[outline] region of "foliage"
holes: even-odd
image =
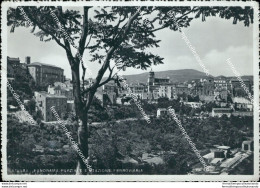
[[[198,95],[194,96],[188,95],[188,102],[199,102],[200,100]]]
[[[168,28],[173,31],[178,31],[177,23],[180,28],[184,28],[190,26],[191,21],[195,19],[201,19],[205,22],[207,17],[216,16],[226,19],[233,19],[233,25],[240,21],[246,26],[253,22],[253,11],[252,7],[171,7],[122,7],[118,6],[112,7],[84,7],[83,15],[78,11],[67,9],[63,10],[63,7],[40,6],[38,7],[31,6],[27,7],[22,7],[25,13],[22,13],[20,8],[9,8],[7,14],[7,25],[11,27],[10,31],[14,32],[16,27],[24,27],[31,28],[31,32],[42,41],[47,42],[54,39],[66,52],[71,66],[79,66],[78,58],[78,54],[72,55],[71,46],[77,46],[79,55],[83,56],[84,51],[87,50],[92,61],[103,65],[93,85],[94,90],[101,85],[100,82],[105,72],[108,71],[112,72],[110,60],[114,62],[119,70],[128,67],[132,67],[140,69],[146,69],[153,64],[155,65],[163,63],[163,58],[155,54],[150,53],[148,49],[159,47],[160,40],[156,38],[155,33],[160,30]],[[82,63],[83,75],[83,80],[86,69]],[[25,14],[32,24],[30,25],[23,14]],[[93,10],[94,14],[87,13],[89,9]],[[169,13],[173,13],[175,19],[172,18]],[[53,14],[59,19],[54,20]]]
[[[13,33],[17,27],[24,27],[31,28],[31,32],[42,41],[47,42],[53,40],[62,48],[64,49],[71,67],[73,84],[74,100],[76,115],[83,121],[79,133],[81,141],[79,147],[84,150],[84,154],[88,155],[88,132],[87,117],[95,94],[97,89],[114,78],[119,83],[118,75],[113,72],[114,68],[123,69],[127,67],[131,67],[139,69],[146,69],[152,65],[163,64],[163,58],[156,54],[152,54],[149,49],[159,47],[160,40],[156,38],[155,32],[166,28],[176,32],[178,29],[176,22],[182,28],[188,27],[193,19],[201,19],[205,21],[207,17],[214,16],[218,16],[225,19],[233,19],[233,23],[244,22],[245,27],[253,22],[253,7],[160,7],[122,7],[118,6],[112,7],[83,7],[83,14],[78,11],[67,9],[63,10],[61,6],[56,7],[50,6],[27,6],[23,8],[23,12],[17,7],[10,7],[7,12],[7,24]],[[103,65],[100,68],[93,84],[88,88],[83,90],[80,86],[82,80],[84,84],[86,68],[80,57],[83,57],[85,50],[91,58],[90,63],[98,63]],[[187,171],[185,163],[177,163],[184,166],[179,166],[181,172]],[[179,110],[179,114],[187,113],[189,109],[185,107]],[[110,75],[105,81],[100,82],[107,71]],[[26,92],[26,85],[21,85],[21,91]],[[94,15],[89,16],[89,9],[94,11]],[[175,19],[169,16],[169,12],[173,13]],[[77,52],[75,55],[73,48],[77,47]],[[29,25],[27,19],[31,21],[32,25]],[[83,73],[80,78],[80,68]],[[31,92],[28,90],[28,97]],[[56,19],[52,18],[55,14]],[[149,134],[149,132],[143,134]]]
[[[126,157],[129,156],[140,162],[139,158],[144,153],[160,153],[161,151],[168,152],[175,151],[178,155],[166,155],[162,157],[165,163],[160,165],[143,164],[128,166],[130,168],[142,168],[145,174],[154,174],[158,173],[165,174],[185,174],[190,171],[190,166],[195,163],[199,163],[198,159],[183,136],[174,119],[153,119],[148,127],[145,120],[132,120],[116,123],[107,123],[100,127],[91,126],[89,131],[90,137],[89,141],[91,161],[94,168],[101,169],[114,169],[123,168],[125,164],[120,161]],[[59,125],[50,125],[34,126],[27,124],[21,124],[12,116],[8,116],[8,128],[7,132],[8,146],[7,155],[10,168],[24,168],[28,169],[42,168],[46,168],[44,161],[51,168],[62,168],[66,166],[74,168],[76,153],[72,148],[66,150],[62,149],[64,145],[71,145],[63,130],[59,128]],[[220,118],[211,117],[207,119],[194,119],[180,118],[183,126],[198,150],[204,150],[213,145],[227,145],[233,148],[240,148],[243,140],[253,136],[253,121],[252,117],[241,117],[231,116],[231,118],[224,117]],[[76,131],[77,127],[75,123],[67,126],[75,141],[77,140]],[[39,153],[32,151],[36,144],[44,147],[44,157]]]
[[[32,99],[28,101],[25,105],[26,110],[31,114],[34,112],[35,112],[36,105],[36,101],[33,99]]]
[[[12,169],[26,169],[32,173],[34,169],[67,169],[71,168],[74,169],[76,165],[76,152],[71,148],[68,150],[64,150],[63,147],[65,145],[71,145],[69,140],[59,125],[45,125],[42,123],[41,127],[36,125],[24,124],[20,123],[15,117],[8,115],[7,122],[8,125],[7,130],[7,137],[8,141],[7,145],[8,167]],[[76,140],[75,132],[76,128],[74,125],[70,125],[67,127],[70,132],[75,140]],[[44,148],[44,153],[32,151],[38,145]],[[61,174],[61,171],[57,172]]]

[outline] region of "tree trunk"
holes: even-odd
[[[76,116],[78,117],[78,125],[79,125],[77,134],[78,138],[78,139],[77,143],[80,150],[85,158],[86,160],[88,157],[88,127],[87,123],[88,119],[87,117],[87,113],[84,107],[82,100],[80,85],[80,81],[79,66],[75,66],[73,67],[72,68],[72,76],[73,88],[74,100]],[[87,174],[87,168],[85,163],[84,163],[82,158],[78,155],[76,174]]]
[[[78,144],[81,151],[85,158],[86,160],[88,157],[88,132],[87,117],[87,113],[83,119],[84,120],[80,120],[77,134],[78,136]],[[77,175],[82,175],[87,174],[88,170],[86,165],[81,157],[78,157],[76,172]]]

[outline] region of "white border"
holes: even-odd
[[[254,61],[254,102],[255,100],[254,110],[254,175],[84,175],[18,175],[7,175],[6,147],[7,143],[6,141],[7,125],[7,110],[2,110],[2,120],[1,125],[2,129],[1,136],[2,146],[1,151],[3,155],[1,163],[2,163],[2,177],[4,181],[81,181],[258,181],[259,177],[259,115],[258,111],[259,99],[259,80],[258,51],[259,47],[258,40],[259,42],[258,33],[258,22],[259,22],[257,14],[258,6],[257,2],[238,2],[234,1],[228,2],[221,2],[217,1],[211,2],[139,2],[141,1],[123,2],[97,1],[86,2],[78,1],[79,2],[2,2],[2,7],[1,11],[2,15],[1,23],[2,34],[1,32],[2,44],[2,57],[1,62],[3,63],[3,67],[6,68],[7,47],[7,41],[6,12],[8,7],[13,6],[55,6],[59,6],[62,4],[64,6],[137,6],[250,6],[254,7],[255,12],[254,17],[253,36],[254,40]],[[3,109],[7,109],[6,90],[7,90],[6,83],[6,74],[3,73],[1,83],[1,91],[2,95],[1,100]]]

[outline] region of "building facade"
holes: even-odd
[[[41,110],[43,118],[44,121],[47,122],[53,121],[57,121],[57,119],[54,115],[51,110],[51,107],[54,106],[57,113],[60,117],[61,119],[63,116],[65,112],[66,114],[67,110],[67,98],[64,96],[59,96],[50,94],[46,92],[35,92],[35,98],[37,106],[38,109]]]
[[[11,66],[14,67],[15,69],[15,67],[20,65],[20,59],[18,58],[14,58],[7,56],[7,64],[13,65]]]
[[[53,85],[49,85],[48,88],[48,93],[54,95],[63,96],[67,97],[67,100],[74,100],[73,89],[72,87],[69,87],[65,84],[60,82],[55,82],[53,87]]]
[[[202,104],[201,102],[184,102],[184,105],[191,106],[189,107],[196,108],[201,108]]]
[[[177,99],[177,95],[176,86],[174,85],[160,85],[159,90],[159,97],[165,97],[169,99]]]
[[[14,78],[16,73],[16,71],[20,65],[20,59],[18,58],[12,58],[8,56],[7,57],[7,78]]]
[[[22,76],[23,78],[28,77],[26,78],[30,77],[29,72],[28,74],[27,66],[26,61],[27,63],[27,56],[25,59],[25,63],[21,63],[20,59],[18,58],[12,58],[8,56],[7,57],[7,78],[10,79],[14,79],[15,75],[18,75],[18,80],[20,75],[20,77]]]
[[[176,91],[177,95],[180,94],[189,94],[190,92],[189,93],[190,90],[187,85],[177,85],[176,87]]]
[[[47,86],[54,83],[55,82],[64,82],[64,70],[61,68],[53,65],[45,64],[37,62],[33,62],[35,63],[28,63],[27,66],[30,74],[34,80],[37,86]]]
[[[233,111],[231,108],[213,108],[212,111],[212,117],[221,117],[223,115],[227,115],[227,117],[230,117]]]
[[[157,118],[161,117],[162,116],[169,115],[169,113],[168,109],[164,108],[158,108],[157,111]]]
[[[233,97],[235,97],[248,96],[248,93],[246,93],[245,89],[242,85],[243,83],[251,94],[252,94],[252,86],[251,82],[247,79],[243,79],[242,78],[243,82],[241,82],[237,79],[231,79],[230,82],[232,94]]]
[[[157,78],[156,79],[155,74],[152,70],[149,72],[148,83],[148,91],[151,92],[155,89],[159,89],[157,88],[161,85],[165,85],[170,84],[170,79],[168,78]]]
[[[223,90],[223,89],[227,90],[228,89],[228,85],[227,80],[225,77],[219,77],[215,79],[214,78],[214,82],[216,90]]]

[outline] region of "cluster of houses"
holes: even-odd
[[[241,113],[242,112],[234,112],[234,108],[245,109],[243,115],[251,115],[252,113],[253,106],[243,93],[244,89],[242,88],[241,84],[237,79],[227,78],[222,76],[216,78],[200,79],[182,83],[172,83],[169,77],[165,78],[159,78],[155,77],[155,73],[151,69],[147,83],[129,84],[129,88],[120,87],[115,83],[109,82],[98,89],[95,95],[101,102],[103,106],[107,105],[120,104],[128,105],[132,98],[131,95],[135,95],[139,100],[146,100],[151,103],[156,103],[159,98],[168,98],[170,101],[181,97],[181,102],[193,108],[200,108],[203,103],[211,102],[214,101],[218,103],[221,108],[214,108],[212,111],[212,116],[220,116],[224,114],[228,116],[232,115],[241,115]],[[60,116],[62,112],[69,112],[74,110],[73,91],[71,80],[65,78],[63,69],[59,67],[38,62],[31,63],[31,57],[26,57],[24,63],[21,63],[19,58],[13,58],[7,57],[8,73],[8,79],[12,80],[17,69],[19,68],[24,71],[28,71],[35,82],[37,86],[44,86],[48,89],[45,91],[37,91],[34,96],[38,107],[41,111],[43,116],[43,120],[47,122],[56,120],[55,118],[49,109],[52,106],[56,106],[56,110]],[[199,102],[189,102],[187,97],[184,98],[185,94],[187,96],[199,96]],[[253,90],[253,85],[249,80],[243,79],[244,83],[251,93]],[[90,79],[84,82],[85,87],[89,87],[94,81]],[[168,112],[166,109],[158,109],[157,116]],[[232,105],[228,99],[228,95],[232,98]]]
[[[204,155],[203,158],[209,168],[209,172],[206,173],[215,174],[227,174],[245,159],[252,155],[254,150],[252,137],[247,140],[242,142],[242,147],[240,148],[232,149],[228,146],[224,146],[214,145],[214,147],[210,149],[210,152]],[[205,173],[201,164],[193,166],[192,174],[198,174]]]
[[[32,77],[34,81],[37,86],[47,86],[51,83],[58,82],[63,82],[65,81],[64,70],[61,68],[56,66],[38,62],[31,62],[31,58],[32,57],[29,56],[25,57],[25,62],[22,63],[20,59],[19,58],[15,58],[7,57],[7,76],[8,80],[12,80],[18,72],[22,72],[25,77],[27,73],[28,71],[31,77]]]
[[[28,73],[35,83],[35,85],[44,88],[44,87],[48,89],[45,91],[35,91],[34,96],[36,103],[37,109],[41,111],[43,117],[43,121],[47,122],[50,121],[58,121],[51,112],[50,107],[55,106],[55,109],[60,116],[68,111],[73,110],[74,108],[73,95],[73,91],[72,86],[70,80],[66,80],[64,74],[64,70],[61,68],[56,66],[38,62],[31,62],[31,57],[27,56],[25,59],[25,62],[22,63],[19,58],[15,58],[7,57],[7,77],[10,82],[14,81],[15,74],[19,73],[27,77]]]
[[[122,87],[118,87],[115,83],[108,83],[99,88],[96,93],[96,98],[102,102],[102,105],[124,104],[129,104],[132,94],[136,95],[141,100],[147,100],[150,102],[157,102],[159,98],[166,98],[170,100],[176,99],[181,96],[180,102],[185,105],[195,109],[200,108],[207,102],[216,102],[221,107],[212,109],[211,116],[216,117],[220,117],[225,114],[228,118],[232,115],[237,116],[253,116],[253,105],[243,92],[243,88],[238,80],[230,78],[222,77],[194,80],[189,82],[179,83],[172,83],[169,78],[156,78],[154,72],[150,71],[147,83],[129,84],[130,90]],[[17,71],[23,74],[29,73],[37,85],[47,87],[46,91],[35,91],[34,96],[37,108],[41,111],[44,122],[58,121],[50,109],[54,105],[56,111],[61,117],[65,113],[74,111],[74,102],[73,89],[71,80],[65,78],[63,69],[59,67],[38,62],[31,63],[31,57],[26,57],[24,63],[21,63],[19,58],[13,58],[7,57],[7,74],[9,82],[13,80]],[[234,168],[239,163],[252,154],[253,150],[253,140],[243,141],[241,149],[232,149],[228,146],[214,146],[203,158],[210,167],[210,173],[226,173],[230,168]],[[160,164],[165,163],[159,154],[152,154],[144,153],[139,160],[151,164]],[[169,111],[165,108],[157,108],[157,117],[169,114]],[[183,95],[198,96],[200,101],[194,102],[183,98]],[[253,85],[249,80],[243,79],[244,83],[252,94],[253,89]],[[32,151],[43,153],[43,147],[37,145]],[[193,167],[193,174],[199,174],[203,171],[201,167],[199,168]],[[89,87],[94,81],[90,79],[86,81],[85,87]],[[138,161],[131,159],[124,159],[124,161],[138,164]],[[227,100],[229,95],[232,101]],[[170,155],[174,155],[173,151]]]
[[[232,97],[245,97],[246,94],[240,83],[237,79],[233,78],[228,78],[221,76],[216,78],[210,77],[207,79],[199,79],[185,82],[181,83],[173,83],[169,77],[165,78],[156,78],[155,73],[151,70],[149,73],[148,81],[145,83],[129,84],[130,91],[122,87],[118,88],[116,84],[110,83],[103,87],[103,90],[107,92],[116,94],[121,97],[123,96],[127,96],[131,93],[137,96],[141,99],[153,100],[157,100],[159,98],[177,99],[178,95],[184,94],[194,96],[198,96],[201,101],[209,102],[214,100],[221,101],[227,101],[228,94]],[[251,93],[253,90],[253,86],[252,82],[248,79],[243,79],[244,83]],[[114,100],[110,102],[115,102]]]
[[[174,100],[180,97],[180,101],[185,105],[189,106],[193,108],[200,108],[203,104],[211,102],[215,102],[220,108],[215,108],[211,111],[213,116],[221,116],[225,113],[229,118],[231,114],[236,115],[244,115],[251,116],[253,109],[253,105],[242,87],[240,82],[236,79],[232,78],[227,78],[223,76],[213,78],[194,80],[188,82],[180,83],[175,83],[171,82],[169,78],[156,78],[154,72],[150,71],[147,83],[128,84],[130,89],[119,87],[114,83],[109,83],[103,86],[99,91],[99,96],[100,100],[104,99],[103,95],[106,95],[108,100],[103,102],[111,104],[123,104],[128,105],[132,98],[131,95],[135,95],[141,100],[146,100],[150,103],[157,103],[159,98],[166,98],[170,100]],[[244,83],[251,93],[253,92],[253,85],[251,81],[247,79],[243,79]],[[190,96],[194,97],[197,96],[199,100],[195,102],[188,101],[188,97],[184,98],[184,96]],[[157,116],[168,113],[166,109],[158,109]]]

